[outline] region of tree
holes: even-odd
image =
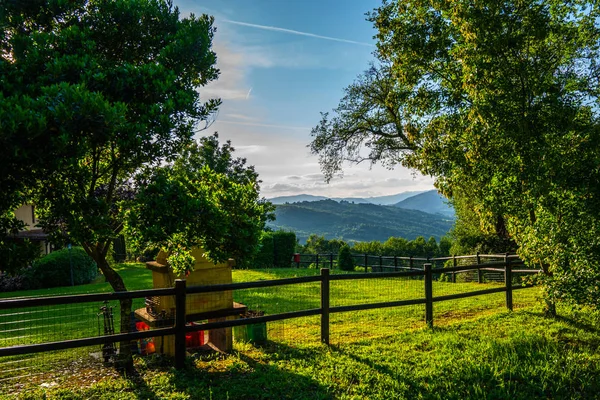
[[[339,268],[344,271],[353,271],[355,267],[353,258],[351,253],[350,246],[344,245],[339,249],[338,256],[337,264]]]
[[[582,303],[600,305],[600,266],[596,236],[600,215],[600,192],[598,102],[598,4],[588,1],[526,0],[497,2],[445,1],[386,2],[369,17],[378,30],[378,56],[384,65],[389,65],[389,77],[404,95],[395,99],[391,97],[384,102],[401,115],[401,124],[384,124],[401,140],[408,139],[406,150],[398,151],[394,142],[391,146],[392,152],[376,152],[373,160],[402,164],[436,177],[436,186],[447,196],[468,195],[482,225],[493,226],[497,236],[515,240],[521,256],[531,264],[539,264],[547,273],[548,298],[563,298]],[[313,130],[313,151],[338,160],[321,163],[331,173],[348,154],[335,151],[335,143],[353,143],[353,138],[361,138],[365,144],[377,143],[391,134],[373,129],[357,131],[336,130],[335,126],[345,126],[346,113],[338,113],[341,122],[332,126],[323,122]]]
[[[256,251],[266,221],[273,217],[274,206],[259,196],[259,184],[258,175],[252,166],[246,166],[246,159],[232,157],[234,150],[229,141],[220,147],[217,133],[187,145],[180,155],[172,164],[150,168],[146,174],[139,174],[136,186],[140,189],[127,213],[127,230],[134,246],[139,250],[156,247],[168,250],[170,254],[168,261],[175,272],[182,273],[192,268],[194,261],[190,253],[191,248],[201,244],[210,260],[221,262],[231,257],[240,259],[251,257]]]
[[[45,229],[54,234],[54,239],[66,242],[78,242],[95,261],[115,291],[127,290],[123,280],[106,260],[111,242],[123,229],[123,216],[127,205],[134,199],[135,189],[130,178],[142,168],[172,160],[184,144],[188,143],[201,121],[206,121],[219,105],[217,99],[202,103],[197,88],[217,78],[216,57],[210,48],[214,32],[213,18],[207,16],[180,18],[179,11],[171,2],[159,0],[109,0],[47,1],[36,0],[28,2],[8,1],[1,20],[0,111],[3,115],[2,144],[8,143],[12,158],[18,161],[2,179],[10,183],[11,198],[20,197],[22,192],[29,192],[34,199]],[[131,302],[125,299],[121,304],[121,329],[127,332]],[[39,155],[40,166],[32,174],[27,171]]]

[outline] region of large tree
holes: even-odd
[[[233,157],[234,149],[229,141],[220,146],[218,135],[214,134],[187,145],[173,163],[149,169],[137,176],[138,191],[127,212],[127,234],[137,249],[162,248],[170,253],[168,260],[175,272],[182,273],[192,268],[194,261],[190,253],[191,248],[199,245],[203,247],[208,257],[214,261],[224,261],[231,257],[242,260],[252,256],[257,250],[260,237],[267,220],[273,217],[274,206],[259,195],[260,181],[254,167],[246,165],[246,159]]]
[[[598,110],[598,51],[600,40],[597,1],[579,1],[537,0],[480,2],[460,1],[386,2],[369,17],[378,30],[378,57],[390,66],[387,76],[403,95],[380,103],[400,112],[400,125],[392,120],[381,126],[391,128],[392,132],[362,128],[358,133],[369,146],[391,138],[390,147],[394,153],[376,152],[374,159],[403,164],[436,177],[436,186],[449,197],[465,196],[482,224],[493,227],[498,235],[516,240],[521,255],[529,262],[541,265],[547,271],[548,298],[565,298],[581,303],[600,305],[600,269],[597,225],[600,221],[600,164]],[[337,139],[350,144],[357,133],[332,129],[324,120],[314,131],[313,152],[340,159],[348,154],[331,151]],[[330,162],[321,163],[330,171],[339,164]],[[347,120],[344,114],[337,112],[341,122]]]
[[[11,200],[0,203],[3,213],[28,194],[35,202],[45,228],[58,240],[80,243],[97,264],[115,291],[127,290],[123,281],[106,259],[112,240],[123,230],[123,209],[134,196],[131,177],[143,168],[171,160],[191,138],[202,121],[206,121],[219,105],[217,100],[201,101],[199,88],[217,77],[216,57],[211,47],[214,32],[213,18],[205,15],[181,18],[178,10],[170,1],[156,0],[33,0],[4,2],[0,25],[0,110],[1,121],[0,142],[6,152],[8,165],[3,162],[2,189]],[[126,332],[129,322],[130,300],[121,302],[121,329]]]

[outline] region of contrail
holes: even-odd
[[[281,125],[269,124],[249,122],[245,122],[225,120],[218,120],[215,122],[221,123],[238,125],[249,126],[263,127],[272,128],[284,129],[295,130],[309,130],[312,128],[308,127],[293,126],[285,125]]]
[[[246,100],[248,100],[251,92],[252,91],[252,87],[251,87],[248,92],[246,96]]]
[[[373,44],[338,38],[320,35],[288,29],[278,27],[263,25],[254,24],[237,21],[229,20],[221,20],[224,22],[232,24],[254,28],[258,29],[274,31],[292,34],[310,37],[327,40],[340,42],[365,46],[371,47],[375,47]]]

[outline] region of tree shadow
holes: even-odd
[[[293,359],[306,359],[312,357],[311,353],[269,341],[258,351],[249,346],[240,351],[236,350],[229,354],[206,351],[194,354],[186,359],[186,365],[184,369],[175,372],[168,363],[156,363],[148,366],[151,371],[159,374],[164,371],[168,381],[162,384],[172,388],[174,392],[180,393],[194,399],[332,399],[331,395],[326,387],[312,378],[279,366],[279,361]],[[154,400],[163,398],[160,387],[150,384],[142,378],[139,373],[128,377],[136,387],[137,398]]]

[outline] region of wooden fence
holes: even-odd
[[[182,368],[185,362],[186,348],[186,333],[276,321],[295,318],[320,315],[321,342],[329,344],[329,314],[354,311],[425,304],[425,320],[428,326],[432,327],[434,322],[433,315],[434,303],[501,292],[506,292],[506,307],[511,311],[513,307],[512,296],[513,290],[521,289],[529,286],[513,285],[512,273],[517,271],[523,273],[536,273],[540,271],[528,269],[515,270],[514,267],[524,265],[521,261],[504,254],[502,261],[433,269],[432,263],[425,263],[421,270],[413,266],[411,270],[345,274],[331,274],[328,268],[321,269],[320,275],[264,281],[203,286],[186,286],[186,280],[177,280],[174,288],[108,293],[20,299],[10,299],[0,300],[0,310],[5,310],[29,307],[109,301],[142,298],[157,296],[175,296],[176,302],[174,325],[145,331],[122,333],[38,344],[22,345],[0,348],[0,357],[35,353],[97,345],[103,345],[162,336],[175,335],[175,368]],[[300,284],[320,281],[320,307],[311,309],[239,319],[188,325],[190,316],[185,313],[187,295],[195,294]],[[330,307],[330,281],[388,278],[418,277],[423,279],[424,291],[424,298],[374,303]],[[505,279],[505,286],[462,293],[434,297],[432,287],[435,274],[455,274],[481,270],[503,271]]]

